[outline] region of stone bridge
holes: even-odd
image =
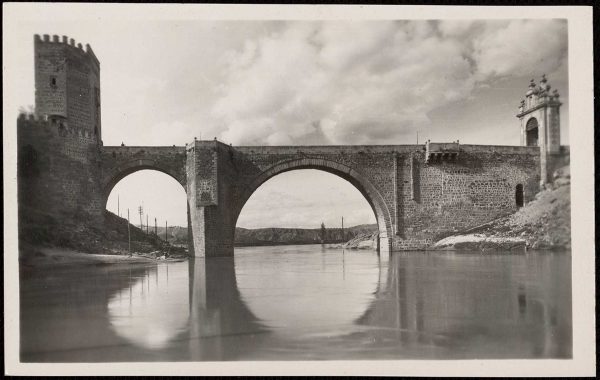
[[[187,193],[190,236],[190,248],[196,257],[227,256],[233,255],[235,226],[240,213],[247,200],[265,181],[283,172],[299,169],[318,169],[334,174],[348,181],[361,192],[372,208],[379,228],[379,252],[400,250],[423,249],[439,239],[462,230],[473,227],[515,211],[523,201],[531,200],[540,188],[539,147],[463,145],[457,143],[413,145],[331,146],[232,146],[216,141],[195,141],[185,147],[102,147],[101,155],[103,199],[104,203],[116,183],[129,174],[142,169],[153,169],[168,174],[179,182]]]
[[[556,167],[568,160],[568,148],[560,145],[559,96],[543,76],[539,86],[532,80],[519,108],[522,146],[461,145],[457,142],[417,145],[232,147],[216,141],[195,141],[183,147],[149,147],[103,146],[100,99],[100,64],[90,46],[85,48],[66,36],[35,35],[34,40],[35,74],[35,115],[21,114],[17,121],[19,216],[46,226],[57,226],[79,220],[95,224],[102,222],[107,199],[115,184],[127,175],[142,169],[154,169],[170,175],[180,183],[187,193],[190,247],[196,257],[233,255],[234,230],[239,214],[252,193],[271,177],[286,171],[300,169],[323,170],[346,179],[362,193],[373,209],[378,224],[380,251],[423,249],[441,238],[510,213],[534,196]]]

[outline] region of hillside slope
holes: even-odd
[[[22,248],[34,246],[59,247],[68,248],[87,253],[124,254],[129,252],[129,245],[127,225],[127,220],[119,217],[109,211],[105,211],[104,223],[99,226],[90,225],[87,220],[73,220],[67,223],[59,223],[50,216],[33,212],[29,210],[20,214],[19,223],[19,243]],[[134,225],[130,225],[131,245],[131,251],[135,253],[146,253],[158,251],[173,254],[183,254],[185,250],[173,246],[151,233],[147,234]]]
[[[304,244],[321,244],[321,228],[315,229],[289,228],[270,228],[250,229],[237,227],[235,234],[235,246],[258,246]],[[326,243],[337,243],[352,239],[359,235],[371,234],[377,230],[377,224],[371,225],[361,225],[345,228],[342,237],[342,232],[341,228],[326,228]],[[187,227],[173,226],[175,227],[168,227],[167,234],[167,238],[170,243],[176,245],[183,245],[187,244]],[[158,227],[158,236],[165,237],[165,227]]]

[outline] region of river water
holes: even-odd
[[[542,252],[525,254],[433,253],[429,252],[395,253],[390,257],[379,257],[376,252],[326,249],[318,245],[236,248],[235,257],[133,265],[71,266],[21,274],[21,361],[26,362],[87,362],[158,361],[397,359],[568,358],[572,356],[571,295],[571,257],[567,254]]]

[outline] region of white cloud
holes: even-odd
[[[320,126],[325,143],[367,143],[396,142],[415,128],[428,123],[427,113],[434,108],[468,96],[474,85],[471,62],[463,56],[463,47],[457,40],[440,38],[433,23],[415,22],[362,22],[292,23],[280,33],[268,35],[248,43],[239,51],[229,53],[224,61],[228,74],[212,113],[215,123],[226,127],[221,136],[224,140],[237,144],[306,144],[308,135],[314,134],[316,125]]]
[[[560,65],[566,54],[567,48],[567,21],[553,20],[513,20],[500,27],[496,24],[489,24],[485,32],[474,39],[474,51],[473,56],[477,63],[479,73],[484,76],[489,75],[506,75],[510,74],[529,75],[552,72]]]
[[[270,33],[245,42],[241,49],[228,52],[223,61],[225,79],[211,113],[212,123],[222,127],[219,137],[235,144],[312,144],[318,135],[322,144],[375,143],[400,143],[417,130],[426,130],[432,126],[427,114],[434,110],[463,99],[472,99],[472,91],[477,86],[487,86],[487,80],[506,75],[529,75],[556,70],[566,54],[566,23],[557,20],[472,21],[418,21],[386,22],[298,22],[285,24],[277,33]],[[315,125],[320,127],[315,136]]]

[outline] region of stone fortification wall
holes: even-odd
[[[17,123],[18,177],[19,208],[30,213],[44,213],[59,220],[64,219],[70,221],[75,215],[95,220],[103,214],[104,206],[101,202],[101,189],[99,181],[100,162],[99,157],[99,148],[96,136],[88,131],[70,127],[55,120],[40,120],[31,115],[21,115]]]

